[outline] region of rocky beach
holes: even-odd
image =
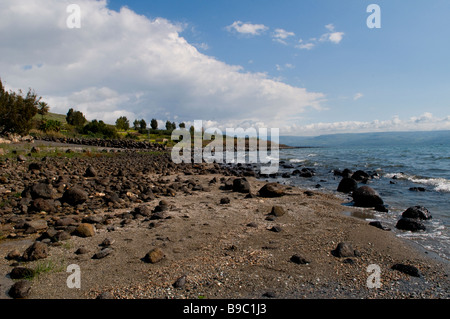
[[[350,216],[384,208],[381,198],[367,186],[358,188],[344,176],[342,188],[349,193],[347,202],[333,195],[265,181],[251,165],[175,164],[170,160],[170,152],[162,146],[129,142],[120,145],[104,141],[85,143],[69,141],[38,141],[9,144],[0,155],[0,298],[59,299],[186,299],[245,299],[276,298],[280,299],[321,298],[429,299],[449,297],[448,264],[394,234],[380,223],[366,221]],[[420,209],[411,209],[405,216],[406,227],[420,227]],[[80,287],[68,287],[69,265],[76,265],[80,275]],[[373,286],[373,264],[379,271],[379,285]],[[361,207],[345,205],[353,200]]]

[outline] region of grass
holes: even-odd
[[[43,261],[38,261],[33,269],[34,273],[29,276],[23,279],[30,280],[32,280],[39,277],[42,274],[53,272],[61,272],[65,270],[66,269],[64,260],[58,263],[53,260],[45,260]]]

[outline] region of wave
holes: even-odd
[[[435,178],[423,177],[412,175],[404,174],[406,173],[387,173],[383,175],[388,178],[393,178],[412,181],[410,182],[421,184],[433,186],[435,191],[440,192],[450,192],[450,180],[443,178]]]

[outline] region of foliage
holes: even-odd
[[[119,137],[115,128],[111,126],[109,126],[102,121],[93,120],[84,126],[81,133],[89,135],[93,137],[112,139],[117,138]]]
[[[154,130],[158,129],[158,123],[156,119],[152,119],[151,122],[151,128]]]
[[[82,127],[87,121],[87,120],[82,112],[78,111],[74,111],[72,107],[68,112],[66,118],[67,123],[74,126],[78,127]]]
[[[54,132],[58,132],[60,131],[62,127],[62,123],[60,121],[52,120],[43,120],[40,125],[39,129],[44,132],[48,132],[52,131]]]
[[[122,131],[126,131],[130,128],[130,124],[128,118],[124,116],[122,116],[118,118],[115,123],[117,129]]]
[[[25,96],[20,89],[18,93],[5,91],[2,83],[0,79],[0,134],[9,133],[26,134],[32,127],[32,118],[38,113],[41,97],[38,97],[36,93],[30,89]]]

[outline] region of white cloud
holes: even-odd
[[[375,120],[370,122],[358,121],[351,121],[331,122],[327,123],[323,122],[303,125],[295,124],[291,125],[279,133],[283,135],[316,136],[317,135],[341,133],[372,132],[399,131],[420,131],[443,130],[450,130],[450,116],[442,118],[438,118],[427,112],[417,117],[412,117],[408,119],[400,119],[397,115],[388,120]]]
[[[275,31],[273,35],[272,36],[274,41],[276,41],[285,45],[287,45],[287,43],[285,40],[290,37],[294,37],[295,35],[295,33],[294,32],[290,32],[283,29],[277,28],[279,29],[275,29]]]
[[[310,50],[316,46],[319,42],[330,42],[335,44],[339,44],[342,40],[345,34],[344,32],[334,32],[336,27],[332,24],[328,24],[324,27],[329,31],[331,31],[323,34],[317,39],[318,38],[310,38],[308,42],[306,43],[301,39],[300,38],[299,42],[300,43],[295,46],[296,48]]]
[[[358,100],[364,96],[362,93],[356,93],[353,98],[353,100],[356,100],[354,101]]]
[[[241,34],[252,35],[259,35],[264,32],[268,30],[269,28],[262,24],[242,23],[244,22],[239,21],[235,21],[230,25],[225,28],[229,31],[235,31]]]
[[[153,118],[185,121],[200,119],[219,122],[232,127],[252,123],[263,123],[269,127],[282,127],[288,118],[294,118],[309,108],[320,109],[325,97],[322,93],[309,92],[306,88],[295,87],[269,77],[265,74],[245,72],[242,67],[230,65],[201,53],[179,34],[187,25],[177,24],[162,18],[150,19],[123,7],[119,12],[108,9],[106,1],[78,0],[82,15],[82,29],[68,29],[66,25],[66,7],[71,0],[1,0],[0,5],[0,76],[8,89],[26,89],[31,87],[49,103],[52,111],[64,113],[71,107],[81,110],[89,118],[112,122],[120,115],[127,115],[131,122],[136,118],[149,120]],[[267,30],[266,26],[237,23],[237,30],[253,34]]]

